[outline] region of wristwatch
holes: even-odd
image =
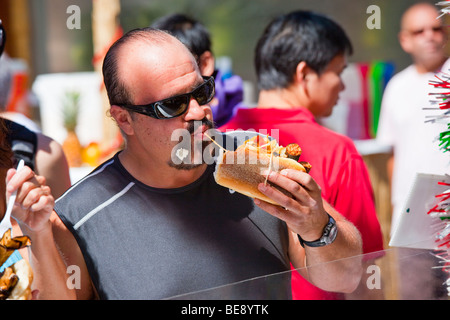
[[[329,218],[328,222],[323,231],[323,232],[322,236],[318,239],[314,241],[305,241],[297,234],[301,245],[303,247],[306,245],[310,247],[320,247],[333,243],[336,238],[338,229],[337,231],[336,221],[327,213]]]

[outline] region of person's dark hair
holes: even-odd
[[[136,39],[150,39],[155,40],[162,39],[161,35],[167,35],[167,33],[163,31],[148,27],[147,28],[135,29],[128,32],[113,44],[109,49],[104,59],[102,69],[103,79],[109,100],[110,105],[133,104],[132,98],[129,93],[125,84],[120,78],[118,74],[117,56],[120,48],[129,41]]]
[[[2,55],[5,47],[6,41],[6,32],[3,26],[2,20],[0,18],[0,56]]]
[[[12,165],[12,161],[13,153],[7,139],[8,129],[5,123],[3,118],[0,117],[0,168],[10,168]],[[0,56],[2,55],[4,48],[6,40],[6,35],[1,19],[0,22]]]
[[[322,15],[308,11],[296,11],[274,19],[265,29],[257,44],[255,51],[255,65],[258,81],[258,87],[262,90],[268,90],[278,88],[286,88],[292,81],[298,64],[303,61],[312,69],[319,74],[324,70],[333,58],[340,54],[352,55],[353,49],[350,40],[343,29],[337,23]]]
[[[8,132],[9,130],[3,118],[0,117],[0,168],[11,168],[13,164],[13,153],[7,139]]]
[[[168,32],[180,40],[194,55],[197,60],[205,51],[211,51],[211,39],[210,34],[206,27],[198,21],[190,17],[183,14],[174,14],[159,18],[150,26],[153,28],[163,30]]]

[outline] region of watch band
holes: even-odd
[[[332,216],[327,213],[328,217],[328,222],[323,231],[323,232],[322,236],[318,239],[314,241],[306,241],[301,238],[300,235],[297,234],[299,241],[303,248],[306,244],[306,246],[313,247],[320,247],[333,243],[336,238],[337,234],[337,230],[336,223]]]

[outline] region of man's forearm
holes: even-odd
[[[327,291],[346,292],[352,292],[358,285],[360,281],[362,273],[362,244],[361,239],[357,230],[352,224],[344,220],[335,222],[338,228],[338,235],[333,243],[325,246],[316,248],[305,246],[306,259],[305,263],[307,268],[308,280],[315,285],[320,288]]]
[[[38,291],[37,299],[48,300],[55,300],[76,299],[74,290],[70,290],[67,285],[67,279],[66,266],[55,244],[50,221],[45,228],[36,233],[30,231],[26,226],[21,226],[23,233],[29,235],[32,241],[30,255],[29,259],[34,273],[34,277],[32,289]]]

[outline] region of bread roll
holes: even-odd
[[[215,179],[218,184],[250,197],[260,199],[276,205],[280,205],[267,197],[258,190],[258,183],[267,183],[276,188],[288,196],[292,196],[289,192],[267,181],[267,177],[263,172],[268,170],[278,172],[284,169],[293,169],[307,172],[304,166],[292,159],[274,155],[274,152],[268,153],[253,146],[244,144],[236,149],[236,151],[222,151],[218,158],[215,174]]]

